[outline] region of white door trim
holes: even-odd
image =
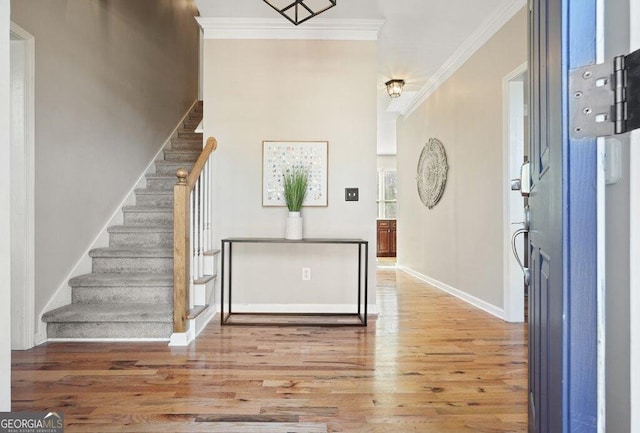
[[[23,115],[24,134],[23,151],[20,166],[11,167],[11,174],[17,182],[19,192],[25,198],[21,209],[11,209],[12,214],[20,213],[21,218],[19,231],[20,253],[12,256],[12,267],[20,266],[22,278],[17,287],[22,293],[21,306],[21,315],[12,314],[12,329],[17,328],[21,330],[16,341],[12,341],[12,349],[27,349],[34,346],[35,326],[35,261],[34,257],[35,241],[34,229],[35,225],[35,190],[34,183],[35,169],[34,165],[35,153],[35,43],[32,35],[11,21],[10,31],[11,39],[20,41],[24,49],[24,110],[17,110],[19,115]],[[16,241],[12,232],[12,243]]]
[[[640,228],[638,224],[640,216],[640,130],[631,132],[630,141],[630,253],[630,365],[630,381],[631,433],[640,433],[640,411],[632,409],[640,407],[640,371],[638,367],[640,363]],[[640,48],[640,0],[630,0],[630,52]]]
[[[520,226],[511,225],[511,198],[513,193],[510,188],[510,181],[513,177],[511,166],[511,114],[513,107],[510,83],[515,79],[527,72],[528,67],[526,61],[503,78],[503,196],[503,287],[504,319],[510,322],[524,322],[524,285],[512,285],[512,274],[516,272],[521,273],[513,257],[511,246],[511,238],[514,231]]]
[[[640,216],[640,172],[638,168],[640,164],[640,131],[631,132],[630,144],[630,211],[631,215],[630,232],[630,338],[630,386],[631,428],[631,432],[635,433],[640,432],[640,411],[632,409],[640,407],[640,371],[638,367],[640,363],[640,228],[637,223]],[[640,26],[640,19],[639,21],[636,25]],[[635,13],[640,13],[639,9]]]
[[[9,100],[10,88],[10,41],[8,35],[10,28],[10,1],[0,2],[0,34],[4,35],[0,40],[0,155],[0,185],[0,215],[0,249],[0,298],[4,301],[0,303],[0,411],[7,412],[11,410],[11,359],[10,342],[11,338],[10,305],[6,300],[10,297],[10,266],[11,260],[9,238],[10,240],[10,197],[9,190],[6,186],[10,181],[10,160],[4,156],[10,153],[10,104]]]
[[[597,358],[597,433],[605,433],[606,429],[606,319],[606,289],[605,285],[606,277],[606,209],[605,186],[605,138],[599,136],[596,140],[597,152],[597,190],[596,209],[597,215],[596,219],[597,231],[597,284],[596,288],[597,294],[596,308]],[[604,63],[606,29],[604,24],[605,18],[605,9],[604,0],[596,0],[596,63]]]

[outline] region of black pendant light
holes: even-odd
[[[296,26],[331,8],[336,5],[337,0],[262,0],[268,4]]]

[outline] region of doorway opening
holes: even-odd
[[[35,306],[34,228],[35,224],[34,201],[34,131],[35,47],[33,35],[11,22],[10,41],[10,189],[11,204],[10,208],[11,248],[11,350],[24,350],[34,346]]]
[[[376,226],[376,262],[378,267],[396,267],[397,247],[397,164],[395,155],[378,155],[377,160],[378,169],[377,170],[377,202],[378,212]]]
[[[505,319],[510,322],[522,322],[526,320],[527,300],[527,293],[523,273],[512,251],[512,236],[516,230],[524,228],[526,199],[522,197],[521,192],[511,190],[511,179],[519,179],[521,175],[520,171],[523,163],[528,159],[528,154],[527,63],[521,65],[503,79],[504,135],[504,170],[503,174],[504,234],[504,309]],[[525,243],[526,239],[523,234],[514,239],[514,248],[523,263],[527,266]]]

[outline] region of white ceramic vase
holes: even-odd
[[[286,222],[285,239],[294,240],[300,240],[304,237],[302,236],[303,230],[303,220],[299,212],[292,212],[290,211],[287,218]]]

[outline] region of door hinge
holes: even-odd
[[[572,138],[576,139],[601,137],[624,133],[640,127],[640,49],[625,56],[619,56],[614,58],[612,63],[589,65],[571,70],[569,78],[570,92],[570,128]]]

